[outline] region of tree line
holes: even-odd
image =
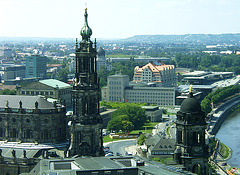
[[[218,72],[225,71],[235,72],[235,74],[240,74],[240,55],[233,54],[215,55],[210,55],[212,54],[197,52],[199,53],[189,54],[184,54],[180,53],[176,54],[175,58],[178,67],[191,68],[195,70],[204,70],[208,69],[209,70]]]
[[[232,86],[225,87],[217,90],[213,92],[208,94],[202,101],[201,103],[201,107],[203,111],[206,114],[212,111],[212,105],[217,105],[222,102],[227,98],[229,97],[240,93],[240,85],[230,85]]]

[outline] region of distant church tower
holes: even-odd
[[[206,128],[205,115],[201,108],[200,104],[194,97],[190,87],[189,93],[189,97],[182,102],[181,106],[180,111],[177,112],[176,131],[176,149],[174,154],[175,160],[178,164],[183,164],[184,168],[188,171],[198,174],[203,175],[208,174],[208,159],[209,155],[208,150],[208,146],[205,141],[205,130]]]
[[[96,46],[96,42],[95,40],[94,47],[90,37],[92,34],[92,30],[88,25],[87,16],[88,18],[87,9],[85,9],[85,22],[83,27],[80,32],[82,40],[79,44],[76,40],[76,69],[75,78],[73,82],[72,99],[73,97],[73,113],[72,120],[69,125],[70,127],[71,141],[69,149],[69,156],[75,156],[73,155],[84,156],[97,156],[101,155],[103,151],[102,130],[102,119],[99,113],[99,106],[100,94],[99,81],[97,75],[96,54],[97,56]]]

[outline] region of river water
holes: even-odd
[[[238,111],[229,116],[224,122],[216,135],[217,138],[223,143],[228,146],[233,150],[233,154],[231,158],[227,161],[226,162],[231,166],[240,168],[240,111]]]

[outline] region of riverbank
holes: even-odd
[[[223,143],[219,140],[220,142],[219,152],[221,156],[224,161],[228,161],[230,158],[231,160],[231,158],[233,154],[233,150],[227,145]],[[228,117],[231,118],[235,116],[239,113],[240,113],[240,108],[238,108],[238,109],[234,111],[231,113],[230,114]]]
[[[223,157],[224,162],[225,162],[232,167],[236,167],[240,168],[239,161],[240,163],[240,157],[238,156],[240,152],[239,151],[239,144],[240,146],[239,136],[238,132],[240,128],[239,124],[240,120],[240,109],[238,109],[236,110],[231,112],[226,120],[222,125],[218,132],[217,134],[216,132],[216,138],[220,140],[230,151],[229,152],[229,156],[227,157]]]

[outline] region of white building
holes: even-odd
[[[104,101],[119,102],[140,103],[144,103],[153,104],[160,106],[174,106],[175,104],[175,87],[160,87],[156,86],[154,87],[155,84],[151,83],[152,84],[142,83],[135,83],[135,85],[129,85],[129,78],[127,75],[117,74],[118,75],[113,75],[108,77],[108,82],[106,87],[102,88],[102,100]]]
[[[133,81],[140,82],[145,82],[149,83],[150,82],[154,82],[158,83],[158,86],[165,87],[175,87],[176,85],[176,76],[175,69],[174,65],[166,65],[163,63],[159,62],[155,61],[157,62],[150,62],[142,67],[136,66],[134,70],[134,74]]]

